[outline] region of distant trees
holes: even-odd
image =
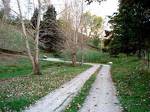
[[[107,0],[86,0],[87,3],[90,4],[95,1],[101,3],[99,2],[105,1]]]
[[[38,8],[35,8],[33,15],[31,19],[32,28],[35,29],[37,24],[38,12],[39,12]]]
[[[43,20],[41,23],[40,34],[40,41],[43,45],[42,47],[47,50],[50,51],[55,51],[53,52],[61,51],[63,49],[64,43],[64,37],[58,25],[58,21],[56,19],[56,14],[57,16],[55,9],[53,5],[49,5],[51,6],[48,6],[47,11],[44,13]]]
[[[83,0],[70,1],[68,0],[69,1],[66,0],[65,4],[65,8],[63,13],[62,13],[60,18],[63,24],[62,25],[62,30],[65,36],[65,50],[66,48],[68,52],[69,50],[70,56],[71,54],[72,65],[75,66],[77,61],[77,53],[80,47],[84,47],[80,45],[83,44],[83,34],[81,34],[82,30],[82,17],[83,11],[82,13],[83,9]]]
[[[113,27],[113,40],[110,45],[110,53],[116,55],[121,52],[124,53],[126,53],[128,55],[133,54],[137,54],[139,58],[144,57],[147,55],[147,59],[149,60],[150,44],[150,20],[149,22],[150,16],[150,9],[148,4],[149,4],[148,0],[139,1],[135,0],[131,0],[130,2],[125,2],[125,0],[122,0],[120,6],[119,11],[120,12],[116,14],[111,18],[110,23],[112,23]]]
[[[94,15],[93,15],[89,12],[85,12],[83,15],[83,33],[87,35],[91,41],[89,42],[91,43],[93,47],[99,48],[100,44],[101,40],[100,42],[100,37],[103,30],[102,29],[102,25],[103,21],[102,17]]]
[[[55,52],[59,51],[63,49],[64,39],[63,35],[58,25],[58,21],[56,19],[56,14],[57,16],[55,9],[53,5],[50,5],[47,7],[47,11],[44,13],[43,17],[43,21],[41,21],[39,36],[40,46],[41,48],[48,51]],[[31,24],[32,22],[33,27],[37,27],[36,26],[37,21],[38,9],[35,9],[33,16],[31,19]]]
[[[4,15],[3,9],[0,9],[0,19],[2,20],[3,19],[3,15]]]
[[[6,20],[9,18],[10,10],[10,0],[2,0],[2,1],[4,8],[3,7],[4,14],[3,12],[4,16],[3,14],[3,19]]]
[[[132,9],[134,7],[130,7],[126,5],[122,6],[119,10],[119,13],[115,15],[115,16],[111,18],[111,22],[114,28],[113,33],[113,42],[112,40],[110,50],[111,54],[118,54],[119,52],[126,53],[128,55],[132,53],[134,53],[134,55],[137,50],[138,50],[136,46],[137,46],[138,42],[138,39],[136,33],[138,33],[136,25],[138,23],[134,22],[136,21],[136,17],[135,13],[136,14]]]
[[[71,54],[72,64],[75,65],[76,65],[77,57],[77,53],[80,49],[81,53],[81,64],[83,63],[84,57],[84,49],[85,37],[88,38],[88,37],[95,38],[99,38],[101,26],[102,26],[102,18],[91,14],[89,12],[85,13],[84,12],[84,0],[69,1],[66,0],[65,7],[64,11],[63,12],[60,17],[60,21],[62,24],[61,23],[62,30],[65,36],[65,47],[68,52],[69,50],[70,56]]]
[[[83,27],[84,30],[84,34],[85,32],[87,36],[91,38],[96,38],[100,36],[102,25],[103,20],[102,17],[94,15],[93,15],[89,12],[87,12],[83,14],[83,18],[84,18],[83,24],[84,28]]]
[[[143,35],[145,31],[144,24],[145,23],[143,13],[144,15],[144,10],[145,10],[142,4],[142,3],[138,2],[140,3],[132,4],[133,5],[126,3],[128,4],[121,4],[119,11],[120,12],[113,17],[112,17],[110,22],[111,22],[114,28],[113,35],[114,38],[111,44],[111,51],[114,52],[113,50],[116,46],[116,50],[118,53],[121,52],[128,54],[132,53],[134,54],[138,52],[140,53],[138,55],[140,56],[142,52],[142,50],[144,50],[146,46],[145,40],[147,36],[145,36]]]

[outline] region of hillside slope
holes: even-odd
[[[3,49],[4,49],[12,51],[16,51],[21,52],[26,51],[24,39],[21,32],[20,28],[17,28],[17,26],[15,26],[7,24],[2,24],[0,21],[0,48]],[[31,46],[32,44],[31,45],[32,41],[32,39],[30,42]]]

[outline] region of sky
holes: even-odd
[[[104,18],[108,15],[112,15],[113,13],[117,11],[118,5],[118,0],[107,0],[103,2],[100,3],[102,4],[100,4],[96,2],[91,3],[90,5],[86,5],[85,7],[85,11],[89,11],[93,14],[100,16],[102,16]],[[51,0],[52,3],[55,7],[57,12],[59,12],[63,9],[64,1],[65,0]],[[27,0],[20,0],[21,6],[23,7],[21,7],[24,13],[25,13],[25,9],[27,8]],[[19,10],[17,8],[16,0],[11,0],[11,8],[15,10],[15,11]],[[37,1],[35,0],[30,0],[33,1]]]
[[[85,8],[84,6],[84,12],[89,11],[93,14],[99,16],[101,16],[104,20],[104,25],[107,30],[106,26],[107,27],[108,27],[109,30],[109,25],[107,24],[108,22],[108,18],[105,17],[113,15],[113,13],[117,11],[118,7],[118,0],[107,0],[103,2],[100,3],[102,4],[100,4],[96,2],[91,3],[90,5],[86,5],[86,3],[84,4]],[[27,2],[28,0],[20,0],[21,6],[22,11],[24,16],[27,16],[29,18],[32,16],[33,12],[33,10],[30,10],[30,15],[28,12],[29,10],[26,10],[30,7],[27,4]],[[63,9],[64,4],[64,0],[50,0],[53,5],[55,6],[57,13],[61,12]],[[11,0],[11,7],[14,11],[18,12],[18,9],[16,0]],[[35,0],[29,0],[31,1],[37,1]],[[70,1],[72,0],[67,0]]]
[[[84,11],[87,12],[85,11],[89,11],[94,15],[101,16],[103,18],[104,22],[104,29],[109,30],[110,30],[110,24],[108,24],[109,19],[106,17],[109,16],[113,15],[114,12],[117,12],[117,10],[119,6],[118,7],[119,3],[118,0],[107,0],[103,2],[100,3],[102,4],[100,4],[96,2],[94,2],[89,5],[86,5],[85,3]],[[56,8],[57,12],[62,12],[60,11],[64,8],[62,7],[61,7],[64,2],[62,1],[64,0],[51,0],[52,4],[54,4],[55,8]]]
[[[92,12],[94,14],[99,15],[97,16],[102,16],[104,18],[109,15],[111,16],[113,13],[117,11],[118,7],[118,0],[108,0],[101,3],[102,4],[95,3],[95,2],[88,6],[87,9],[88,10]]]
[[[111,16],[113,13],[117,11],[118,7],[118,0],[107,0],[103,2],[100,3],[102,4],[100,4],[96,2],[91,3],[90,5],[86,5],[85,8],[86,11],[90,11],[91,13],[96,15],[101,16],[104,18],[109,15]],[[56,9],[59,13],[60,10],[60,6],[63,4],[63,0],[51,0],[52,4],[54,4],[56,8]]]

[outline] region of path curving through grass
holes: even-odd
[[[95,73],[95,72],[100,66],[99,64],[95,64],[94,66],[80,74],[70,81],[61,86],[60,88],[55,90],[47,95],[47,96],[44,97],[40,100],[34,105],[33,105],[25,110],[24,112],[62,112],[65,108],[70,103],[72,99],[78,92],[84,84],[86,81],[87,80],[89,79],[91,75]]]

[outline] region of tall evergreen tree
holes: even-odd
[[[112,18],[111,22],[114,27],[113,34],[113,40],[110,45],[110,49],[111,53],[114,53],[116,50],[118,53],[121,52],[128,54],[133,54],[138,53],[139,58],[140,57],[143,51],[146,47],[146,40],[145,42],[146,36],[143,35],[146,34],[147,34],[144,25],[144,15],[143,15],[145,11],[144,10],[146,9],[141,1],[135,2],[131,1],[133,2],[120,2],[123,4],[120,4],[119,13],[117,14],[113,17]],[[119,45],[116,45],[117,44]]]
[[[56,22],[57,11],[56,13],[55,8],[53,5],[49,5],[51,6],[48,6],[48,8],[43,17],[43,21],[55,21]]]
[[[31,19],[31,23],[34,30],[36,28],[37,22],[38,12],[39,12],[37,8],[34,10],[34,11],[33,15]]]
[[[63,39],[63,35],[60,29],[59,28],[58,23],[56,19],[56,14],[57,16],[55,9],[53,5],[49,6],[47,10],[44,14],[42,24],[41,22],[40,37],[41,47],[46,50],[51,51],[59,51],[63,49],[63,45],[64,41]]]

